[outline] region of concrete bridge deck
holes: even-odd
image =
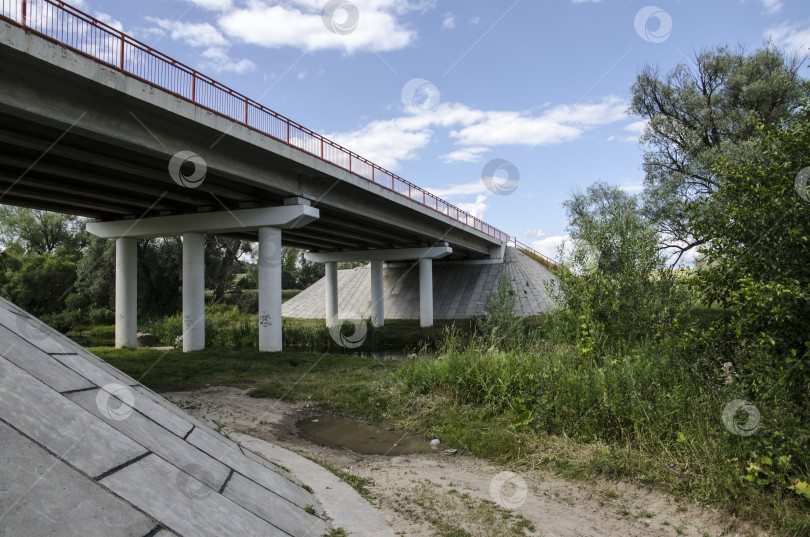
[[[190,351],[204,348],[204,241],[206,233],[230,236],[259,242],[259,350],[281,351],[281,246],[286,245],[307,249],[309,258],[326,264],[325,320],[334,327],[338,314],[337,261],[369,259],[372,317],[378,326],[385,320],[383,263],[417,262],[421,326],[431,326],[434,316],[433,260],[456,262],[501,261],[510,236],[354,153],[65,3],[49,0],[0,2],[0,203],[57,211],[97,218],[86,227],[97,236],[116,239],[116,346],[131,347],[137,345],[137,238],[161,236],[183,236],[183,350]]]

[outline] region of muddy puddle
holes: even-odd
[[[434,452],[430,445],[422,440],[411,437],[399,432],[391,431],[372,425],[357,422],[349,419],[332,416],[317,416],[296,422],[296,427],[302,437],[319,445],[340,449],[345,448],[364,455],[381,455],[396,456],[409,454]]]

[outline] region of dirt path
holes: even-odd
[[[318,446],[297,436],[295,426],[297,421],[315,414],[317,410],[304,403],[294,405],[272,400],[247,398],[243,389],[211,387],[199,391],[162,394],[197,417],[217,422],[228,429],[269,441],[303,455],[327,462],[338,469],[374,481],[368,486],[372,502],[395,531],[405,537],[441,536],[446,537],[529,535],[551,537],[629,537],[676,536],[703,537],[768,535],[746,528],[725,532],[729,519],[713,509],[630,484],[600,480],[592,483],[565,481],[543,470],[520,474],[502,474],[503,470],[474,457],[434,453],[394,457],[370,456]]]

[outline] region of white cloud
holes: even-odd
[[[462,162],[477,162],[480,158],[482,154],[491,150],[487,147],[479,146],[472,146],[459,149],[443,155],[439,156],[445,163]]]
[[[119,31],[123,32],[123,24],[118,20],[114,18],[110,15],[102,12],[95,12],[94,16],[99,20]],[[77,7],[83,7],[82,5]]]
[[[207,10],[216,11],[224,11],[231,8],[232,4],[231,0],[185,0],[192,4]]]
[[[417,150],[427,146],[432,136],[432,131],[426,127],[416,128],[406,120],[410,118],[399,118],[394,120],[382,121],[373,121],[355,132],[328,134],[328,138],[389,170],[397,171],[400,162],[404,160],[411,160],[417,157]]]
[[[617,96],[610,96],[599,101],[591,103],[558,106],[550,109],[538,116],[512,111],[502,111],[484,112],[484,118],[451,133],[460,145],[528,145],[533,146],[554,144],[572,140],[582,135],[588,128],[617,121],[626,117],[627,102]]]
[[[763,6],[768,14],[774,14],[782,8],[783,4],[782,0],[758,0]],[[747,0],[741,0],[743,2]]]
[[[441,156],[445,162],[473,162],[491,147],[501,145],[518,145],[531,146],[553,144],[574,140],[593,127],[624,119],[627,103],[618,97],[610,96],[594,102],[571,105],[562,105],[548,109],[538,115],[515,111],[486,111],[474,109],[459,103],[442,103],[432,110],[411,112],[406,115],[388,120],[376,120],[352,132],[328,134],[329,138],[379,164],[395,171],[402,160],[418,158],[418,150],[427,146],[433,138],[435,128],[449,129],[448,135],[460,148]]]
[[[356,6],[358,18],[354,29],[348,33],[337,33],[327,28],[322,18],[324,0],[282,0],[271,3],[263,0],[251,0],[246,6],[223,13],[218,20],[219,27],[229,36],[244,42],[271,48],[290,46],[309,51],[336,49],[351,53],[362,50],[377,52],[403,49],[416,39],[416,32],[401,22],[397,16],[413,11],[431,9],[435,2],[402,2],[395,0],[356,0],[351,4]],[[335,16],[338,23],[343,22],[352,15],[344,10],[336,10]]]
[[[234,60],[229,57],[226,49],[218,47],[210,47],[201,54],[206,58],[202,65],[202,69],[209,69],[215,72],[234,72],[238,74],[254,70],[256,66],[253,62],[247,59]]]
[[[156,24],[163,30],[169,32],[170,37],[174,40],[181,40],[190,46],[195,47],[220,47],[228,45],[227,41],[215,27],[208,23],[192,23],[166,19],[152,18],[151,17],[146,19]]]
[[[532,238],[532,237],[537,238],[542,238],[546,237],[547,234],[540,229],[535,230],[533,229],[527,228],[524,233],[524,236]]]
[[[646,127],[648,122],[647,120],[639,120],[625,126],[624,129],[630,132],[632,132],[638,135],[641,135]]]
[[[570,240],[570,237],[566,235],[559,235],[555,236],[546,237],[540,240],[532,241],[530,246],[544,255],[553,259],[557,259],[559,255],[559,248],[562,243]]]
[[[644,186],[642,181],[627,181],[619,185],[619,189],[628,193],[634,193],[639,192],[643,190]]]
[[[469,203],[455,203],[458,207],[475,217],[483,219],[490,206],[485,203],[487,196],[482,194],[477,196],[475,202]]]
[[[467,195],[475,195],[486,194],[487,189],[482,180],[478,180],[473,182],[451,185],[446,187],[434,188],[427,188],[428,191],[441,198],[445,197]]]
[[[444,16],[442,27],[444,29],[453,29],[456,25],[454,16],[452,12],[447,12]]]
[[[470,24],[473,25],[478,25],[480,22],[480,17],[478,16],[474,16],[470,18]]]
[[[810,27],[806,27],[802,28],[799,24],[793,24],[786,22],[778,26],[768,29],[765,33],[766,39],[773,40],[776,45],[792,53],[797,53],[801,55],[807,54],[810,47]]]

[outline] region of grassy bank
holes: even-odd
[[[516,470],[545,466],[574,479],[600,475],[653,486],[683,497],[723,507],[735,516],[729,519],[729,530],[734,527],[734,517],[754,520],[783,535],[806,535],[810,526],[809,502],[785,488],[759,486],[744,479],[750,444],[747,438],[730,434],[721,420],[724,405],[739,394],[718,379],[702,379],[689,363],[660,347],[654,346],[598,367],[577,357],[571,349],[539,342],[531,352],[503,352],[467,341],[464,347],[451,338],[443,356],[393,362],[347,355],[295,352],[270,355],[254,352],[206,351],[188,354],[148,350],[118,351],[107,348],[92,349],[100,356],[157,391],[198,388],[210,384],[253,388],[250,396],[312,402],[340,413],[379,422],[430,438],[436,437],[461,451],[504,463]]]

